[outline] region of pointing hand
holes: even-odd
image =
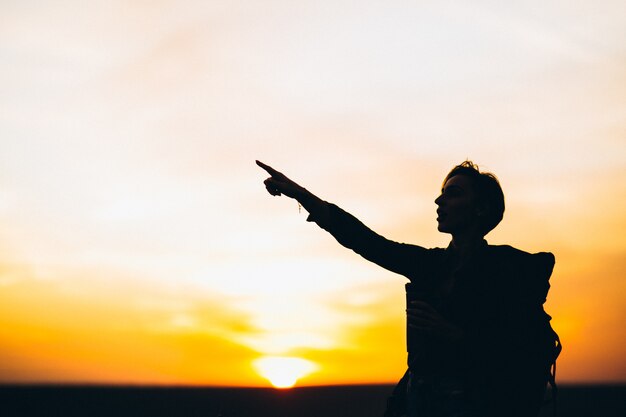
[[[267,190],[272,196],[279,196],[283,194],[294,199],[299,194],[301,194],[304,190],[303,188],[280,172],[269,166],[257,160],[256,164],[270,174],[270,177],[265,180],[264,183]]]

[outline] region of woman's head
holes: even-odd
[[[438,206],[438,229],[442,232],[454,234],[463,232],[469,228],[475,228],[484,236],[499,224],[503,217],[505,208],[504,197],[501,187],[495,175],[488,173],[480,172],[479,168],[470,161],[466,161],[452,168],[444,180],[442,188],[442,193],[435,201]]]

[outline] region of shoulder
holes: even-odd
[[[513,247],[508,245],[488,245],[486,251],[486,258],[488,263],[492,265],[496,270],[496,274],[501,277],[503,285],[520,290],[540,295],[545,299],[549,288],[549,280],[552,274],[555,263],[555,258],[553,254],[549,252],[530,253]]]
[[[549,268],[551,271],[554,266],[555,262],[555,256],[550,252],[546,252],[530,253],[516,248],[509,245],[488,245],[486,248],[487,255],[516,266],[533,266],[541,268]]]

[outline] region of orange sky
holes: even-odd
[[[626,381],[626,309],[623,304],[626,269],[626,163],[626,28],[624,3],[518,2],[440,2],[430,5],[353,1],[181,2],[92,1],[39,2],[36,9],[21,2],[4,2],[0,7],[0,235],[0,382],[69,382],[240,385],[265,386],[280,379],[301,385],[396,382],[405,368],[403,278],[368,264],[310,223],[292,200],[269,198],[261,184],[266,175],[253,164],[256,158],[276,166],[323,198],[341,205],[387,238],[431,247],[446,245],[449,237],[436,232],[434,200],[447,170],[468,157],[499,176],[508,202],[503,223],[486,238],[493,244],[509,244],[531,252],[553,251],[557,262],[546,307],[565,346],[558,368],[558,379],[569,382]],[[296,375],[279,375],[283,368],[299,370]]]

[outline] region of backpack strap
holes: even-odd
[[[559,337],[557,333],[552,330],[553,335],[554,339],[554,348],[553,352],[552,361],[548,377],[548,382],[551,388],[551,397],[545,401],[545,405],[551,402],[553,403],[553,415],[556,417],[557,415],[557,400],[558,388],[556,382],[556,361],[562,350],[562,345]]]

